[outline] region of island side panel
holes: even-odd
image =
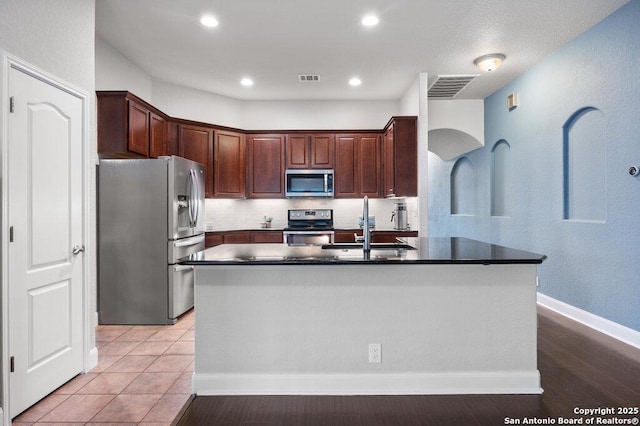
[[[196,362],[193,390],[198,394],[374,394],[467,393],[540,393],[536,354],[536,265],[372,265],[196,266]],[[368,343],[381,343],[382,362],[374,365],[368,362]]]

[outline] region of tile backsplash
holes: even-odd
[[[241,229],[259,229],[264,216],[269,216],[273,217],[272,228],[281,229],[287,226],[287,209],[324,208],[334,209],[334,227],[338,229],[353,229],[359,227],[359,218],[362,214],[363,199],[253,199],[249,200],[235,199],[206,199],[205,203],[207,231],[221,231]],[[397,201],[403,201],[407,203],[408,221],[412,230],[416,230],[418,225],[417,214],[417,197],[408,197],[401,200],[376,198],[369,200],[369,216],[376,216],[376,229],[383,230],[390,230],[394,228],[390,217]]]

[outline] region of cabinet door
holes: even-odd
[[[223,131],[215,131],[214,152],[214,165],[213,169],[214,179],[214,197],[239,198],[245,197],[245,177],[246,173],[245,152],[245,140],[244,135],[238,133]]]
[[[381,181],[380,152],[380,135],[370,134],[372,135],[360,135],[357,140],[358,146],[358,165],[360,186],[359,191],[361,196],[379,197],[381,193],[380,186]]]
[[[360,232],[360,236],[362,234],[362,230],[352,229],[354,230],[336,230],[334,234],[334,242],[339,243],[351,243],[355,242],[355,238],[354,234]]]
[[[335,171],[334,180],[334,195],[336,198],[359,197],[359,174],[357,156],[358,156],[357,147],[357,139],[356,135],[336,135],[335,141],[336,151]]]
[[[205,235],[205,248],[214,247],[220,245],[224,243],[224,238],[223,234],[207,232]]]
[[[149,145],[149,157],[156,158],[160,156],[167,155],[167,121],[162,117],[150,111],[149,116],[150,122]]]
[[[224,234],[224,244],[246,244],[250,243],[250,231],[233,231]]]
[[[396,196],[417,196],[418,167],[417,160],[417,117],[394,117],[393,125],[394,179],[393,187]]]
[[[247,194],[249,198],[279,198],[284,197],[284,176],[285,154],[285,139],[284,135],[249,135],[247,140],[248,160],[248,173]]]
[[[283,233],[280,231],[251,231],[250,238],[251,243],[283,243]]]
[[[383,144],[383,194],[386,196],[393,196],[395,193],[395,167],[394,144],[394,127],[392,123],[384,133]]]
[[[309,166],[313,169],[333,169],[335,164],[334,157],[335,149],[334,134],[319,134],[317,135],[311,135],[310,142],[310,153]]]
[[[213,197],[213,187],[212,170],[213,166],[212,159],[213,146],[212,130],[209,128],[196,126],[180,125],[179,138],[179,155],[183,157],[200,163],[205,166],[205,197]]]
[[[129,100],[128,103],[128,110],[129,118],[128,122],[129,126],[128,133],[128,150],[146,156],[149,154],[149,111],[145,108],[133,101]]]
[[[305,169],[309,167],[309,137],[306,135],[286,135],[286,168],[291,169]]]

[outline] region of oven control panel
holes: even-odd
[[[332,209],[294,209],[288,211],[289,215],[288,216],[289,220],[332,220]]]

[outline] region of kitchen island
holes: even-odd
[[[541,393],[536,351],[536,291],[537,267],[546,256],[461,238],[414,238],[405,244],[376,246],[368,253],[348,245],[296,247],[279,244],[223,245],[203,251],[198,259],[182,261],[195,267],[196,350],[193,389],[197,395],[304,394],[346,395],[363,394],[414,394]]]

